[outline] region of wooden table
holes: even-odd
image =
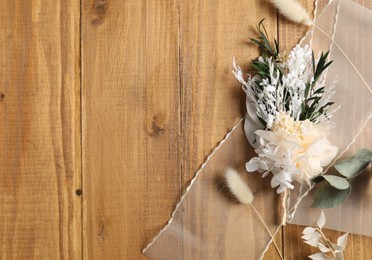
[[[290,23],[277,16],[273,7],[263,0],[201,0],[94,0],[36,1],[4,0],[0,4],[0,137],[1,141],[0,196],[0,256],[4,259],[145,259],[140,251],[165,224],[186,185],[196,170],[224,135],[245,114],[244,97],[239,84],[232,75],[232,57],[236,55],[247,70],[250,59],[258,55],[258,49],[248,43],[248,38],[254,34],[254,27],[263,17],[270,35],[279,39],[282,48],[291,48],[305,32],[305,28]],[[312,252],[299,238],[302,227],[288,226],[278,238],[287,259],[303,259]],[[346,259],[372,259],[372,238],[353,235],[349,240]],[[313,0],[303,0],[309,11],[313,9]],[[277,254],[272,249],[265,259],[277,259]],[[372,9],[372,0],[358,0],[367,6]],[[340,232],[329,232],[330,236],[337,237]]]

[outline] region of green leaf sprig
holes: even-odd
[[[314,56],[314,52],[312,52],[312,60],[313,66],[314,78],[313,82],[307,83],[305,90],[305,100],[301,106],[302,110],[300,116],[300,120],[304,120],[308,119],[313,123],[320,115],[325,114],[328,107],[334,104],[334,102],[328,102],[324,105],[318,109],[318,105],[325,91],[324,87],[314,90],[317,82],[325,71],[332,63],[333,61],[326,62],[329,54],[329,50],[325,53],[321,53],[318,63],[317,64]]]
[[[335,164],[335,168],[341,176],[329,175],[323,175],[313,178],[312,182],[316,183],[325,182],[322,186],[317,189],[314,195],[314,201],[311,207],[318,208],[331,208],[337,206],[345,201],[348,197],[351,191],[351,180],[359,175],[365,171],[372,162],[372,150],[365,149],[361,149],[353,156],[345,160],[340,161]]]

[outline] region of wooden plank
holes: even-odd
[[[243,0],[230,8],[228,1],[216,5],[212,3],[182,2],[179,8],[181,17],[180,39],[181,46],[181,72],[182,86],[180,95],[178,84],[178,5],[173,2],[157,3],[129,2],[83,1],[83,132],[84,210],[85,214],[84,233],[84,253],[86,257],[139,257],[139,251],[164,224],[176,201],[175,195],[179,190],[179,169],[190,178],[213,147],[244,113],[244,99],[240,87],[231,74],[231,62],[234,55],[238,56],[247,68],[251,54],[257,55],[257,49],[246,45],[250,27],[241,25],[241,20],[247,20],[246,13],[241,7],[246,5]],[[249,18],[247,24],[259,22],[261,15],[275,17],[267,21],[269,29],[276,32],[275,12],[259,0],[245,7],[254,9],[254,15]]]
[[[256,25],[265,17],[265,24],[271,37],[275,37],[277,31],[275,10],[267,3],[259,0],[245,1],[212,1],[181,1],[180,10],[180,23],[181,29],[180,33],[182,100],[182,118],[183,156],[184,160],[183,171],[184,183],[187,182],[211,151],[223,137],[237,122],[245,113],[245,96],[240,84],[232,74],[232,63],[233,57],[237,57],[237,63],[248,73],[251,59],[258,56],[258,48],[250,42],[249,38],[256,35]]]
[[[277,32],[275,10],[265,1],[209,1],[185,1],[180,1],[180,39],[182,116],[181,121],[182,166],[181,170],[183,178],[183,189],[206,158],[206,157],[229,130],[245,113],[245,96],[238,81],[236,81],[232,73],[232,60],[235,55],[239,65],[247,72],[251,59],[258,56],[258,49],[253,45],[249,45],[249,37],[256,35],[255,26],[261,19],[266,18],[265,24],[271,37],[275,37]],[[275,250],[270,250],[266,257],[273,260],[278,257]],[[281,235],[279,234],[277,243],[281,243]]]
[[[293,225],[289,225],[284,228],[284,250],[286,259],[303,259],[312,254],[318,251],[314,248],[303,243],[304,242],[300,239],[304,227]],[[279,28],[279,37],[282,50],[286,49],[288,50],[295,46],[306,31],[305,27],[294,24],[280,17],[278,26]],[[372,238],[356,235],[349,235],[348,245],[345,251],[345,259],[371,259],[372,257],[370,248],[372,244]],[[326,234],[332,241],[336,241],[339,236],[344,233],[328,230],[327,229]],[[363,143],[367,144],[371,142],[371,136],[367,134],[358,139],[359,143],[359,147],[363,147]],[[300,0],[306,6],[307,10],[313,10],[313,0]],[[368,8],[372,9],[372,0],[358,0],[355,2],[359,2]],[[372,129],[372,124],[369,124],[368,129]],[[371,133],[367,130],[366,133]],[[323,0],[322,4],[324,4]]]
[[[83,105],[83,172],[84,194],[84,259],[142,259],[141,250],[159,231],[166,223],[179,197],[180,185],[179,167],[181,160],[178,149],[179,136],[180,96],[178,62],[178,8],[177,1],[126,1],[84,0],[83,5],[82,35]]]
[[[78,1],[48,1],[44,0],[24,1],[5,0],[0,3],[0,19],[2,23],[0,30],[0,135],[1,145],[0,160],[1,164],[0,173],[0,258],[5,259],[81,259],[81,198],[75,195],[75,190],[80,188],[80,91],[79,42],[80,36],[79,21],[80,11]]]

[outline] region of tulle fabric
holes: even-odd
[[[337,79],[336,92],[334,99],[336,103],[340,108],[334,115],[332,119],[338,126],[330,138],[331,142],[339,147],[338,160],[352,156],[358,149],[365,148],[371,149],[372,139],[372,123],[370,119],[372,115],[372,33],[372,11],[352,1],[344,0],[338,0],[330,3],[319,17],[316,23],[319,27],[333,37],[334,41],[341,47],[342,51],[326,36],[315,28],[311,40],[312,48],[316,50],[324,50],[331,48],[330,59],[334,60],[327,74],[327,82]],[[372,236],[372,186],[371,169],[368,170],[353,180],[351,194],[347,201],[340,206],[325,211],[328,220],[325,227],[336,230],[349,232],[368,236]],[[313,224],[319,214],[319,210],[311,208],[313,191],[300,202],[291,223],[306,225]],[[346,58],[344,52],[357,69],[365,82],[361,78]],[[291,197],[294,203],[298,194],[293,193]],[[335,174],[331,167],[328,172]]]
[[[144,250],[144,254],[153,259],[261,259],[271,238],[250,206],[238,204],[229,193],[224,182],[223,172],[228,167],[234,166],[241,174],[254,192],[254,205],[263,217],[271,232],[275,232],[283,221],[282,198],[270,186],[270,177],[262,179],[260,174],[246,173],[244,163],[256,155],[248,143],[244,131],[244,122],[241,121],[213,152],[198,172],[182,198],[168,223]],[[337,78],[337,86],[334,101],[341,106],[332,119],[338,125],[330,138],[331,142],[339,147],[339,159],[349,156],[359,149],[370,146],[372,142],[372,124],[369,120],[372,113],[372,92],[363,82],[340,50],[333,44],[331,40],[315,28],[301,43],[311,43],[312,48],[319,52],[331,49],[330,57],[334,62],[327,74],[327,83]],[[351,60],[369,86],[372,86],[372,11],[349,0],[333,0],[318,17],[316,24],[336,41]],[[350,198],[343,205],[331,210],[326,210],[327,221],[326,228],[372,236],[372,187],[371,172],[355,178]],[[311,209],[312,191],[301,200],[296,200],[309,190],[305,186],[292,192],[286,208],[291,209],[289,219],[292,223],[304,225],[314,225],[319,214],[319,209]]]
[[[253,204],[261,214],[273,234],[280,223],[280,199],[270,186],[270,182],[253,174],[245,174],[244,164],[247,158],[254,156],[254,153],[248,144],[243,131],[243,123],[239,123],[237,127],[219,147],[205,166],[198,172],[195,180],[178,206],[171,221],[148,248],[143,252],[152,259],[247,259],[247,256],[258,259],[264,250],[270,238],[256,214],[252,210],[250,206],[238,204],[229,193],[224,180],[224,168],[231,166],[235,166],[245,179],[252,189],[254,196]]]

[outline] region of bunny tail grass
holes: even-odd
[[[278,246],[274,240],[273,236],[271,232],[266,224],[264,220],[252,203],[254,197],[253,196],[252,192],[248,186],[240,176],[237,171],[232,168],[228,168],[225,172],[225,176],[227,185],[232,194],[233,194],[240,203],[251,206],[254,212],[256,213],[260,220],[263,224],[266,230],[272,239],[272,241],[281,259],[284,259]]]
[[[229,169],[226,169],[225,174],[226,182],[228,187],[231,192],[240,203],[248,205],[252,203],[253,199],[253,195],[249,187],[248,186],[240,176],[237,172],[237,171],[231,168],[227,168]]]
[[[312,25],[312,22],[305,8],[296,0],[270,0],[274,6],[278,9],[279,13],[280,13],[289,20],[294,21],[292,22],[303,24],[308,26]]]

